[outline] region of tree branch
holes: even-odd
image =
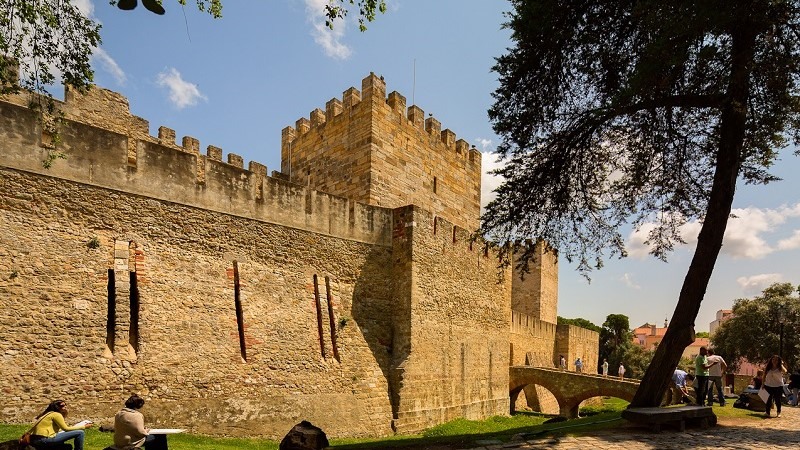
[[[671,107],[694,108],[721,108],[725,100],[725,96],[721,94],[706,94],[704,95],[677,95],[646,100],[632,104],[620,106],[613,108],[600,108],[588,111],[587,113],[603,112],[602,117],[602,121],[618,116],[631,115],[641,111]]]

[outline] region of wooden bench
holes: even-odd
[[[686,421],[699,423],[702,428],[716,425],[717,419],[711,407],[687,406],[679,407],[658,407],[628,408],[622,412],[622,417],[631,422],[648,425],[656,432],[659,432],[662,424],[669,423],[677,423],[680,431],[685,431]]]

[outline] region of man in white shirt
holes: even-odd
[[[707,398],[708,402],[708,406],[712,406],[713,400],[714,386],[716,386],[719,404],[721,406],[725,406],[725,399],[722,384],[722,378],[726,371],[727,366],[724,360],[721,356],[715,354],[713,349],[708,349],[708,357],[707,357],[709,364],[714,362],[718,363],[713,365],[709,368],[708,387],[708,393]]]

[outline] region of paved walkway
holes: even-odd
[[[686,432],[681,433],[675,428],[665,427],[661,433],[655,433],[643,428],[625,427],[621,429],[599,431],[592,436],[569,437],[559,437],[545,436],[541,438],[499,445],[486,445],[472,450],[541,449],[553,449],[570,450],[574,449],[609,450],[691,449],[696,450],[705,449],[712,450],[727,449],[756,450],[796,449],[800,447],[800,408],[783,406],[781,418],[775,418],[773,409],[773,418],[762,418],[760,413],[753,412],[750,418],[733,420],[720,418],[717,426],[704,429],[687,427]]]

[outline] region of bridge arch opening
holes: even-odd
[[[520,393],[525,392],[523,405],[527,406],[528,400],[534,398],[540,399],[537,406],[533,401],[529,407],[543,412],[557,414],[566,418],[577,418],[579,411],[579,405],[588,399],[601,396],[608,397],[616,397],[628,401],[632,399],[638,387],[638,383],[590,374],[583,374],[543,367],[514,366],[510,368],[509,391],[511,395],[511,412],[514,412],[520,401]],[[556,400],[552,403],[557,404],[558,410],[548,411],[548,407],[542,408],[540,397],[550,397],[537,395],[548,390]]]
[[[558,415],[560,410],[558,401],[554,394],[544,386],[536,384],[527,384],[516,389],[516,397],[514,392],[511,393],[511,414],[520,411],[531,411],[549,415]]]

